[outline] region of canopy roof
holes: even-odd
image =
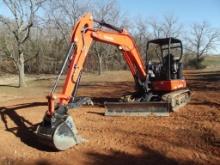
[[[162,45],[168,45],[169,43],[169,39],[171,44],[176,43],[181,43],[181,40],[174,38],[170,37],[172,38],[163,38],[151,40],[147,43],[152,43],[157,44],[161,46]]]

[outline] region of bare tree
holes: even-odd
[[[54,26],[54,29],[57,29],[58,34],[55,34],[56,38],[60,38],[62,40],[66,41],[67,45],[69,41],[69,36],[71,28],[76,22],[79,18],[82,15],[86,12],[92,12],[95,19],[104,20],[109,23],[116,24],[118,24],[118,18],[120,14],[119,9],[117,5],[117,1],[115,0],[105,0],[101,1],[97,0],[92,2],[88,0],[84,1],[76,0],[62,0],[58,1],[54,0],[49,0],[47,4],[47,6],[45,6],[45,10],[48,16],[47,20],[45,20],[47,25],[50,24],[50,26]],[[106,64],[104,61],[111,56],[114,48],[110,46],[98,43],[99,42],[94,42],[93,46],[91,49],[90,54],[95,56],[98,65],[98,73],[101,74],[103,69],[103,65]]]
[[[45,8],[46,14],[47,12],[47,17],[45,21],[50,24],[53,24],[54,26],[58,31],[61,38],[62,39],[66,41],[67,45],[68,45],[69,40],[69,36],[71,28],[75,24],[79,17],[89,10],[89,0],[87,0],[83,2],[79,0],[58,0],[60,1],[54,0],[49,0],[46,7]]]
[[[188,40],[189,44],[187,49],[195,53],[196,55],[197,62],[211,50],[215,48],[218,42],[219,40],[220,42],[220,32],[216,29],[211,27],[207,22],[203,21],[204,22],[193,24],[191,30],[191,35]]]
[[[101,2],[99,1],[98,0],[94,7],[92,11],[95,18],[101,20],[105,20],[105,22],[116,25],[118,24],[118,19],[120,15],[120,11],[115,0],[105,0]],[[100,76],[103,70],[103,62],[104,58],[109,59],[109,56],[113,56],[116,54],[113,54],[115,48],[114,47],[109,45],[105,45],[101,43],[95,42],[93,45],[92,49],[93,54],[97,57],[98,71],[98,73]]]
[[[180,36],[183,26],[180,24],[179,23],[177,17],[176,17],[173,15],[165,15],[164,18],[164,22],[163,20],[162,26],[163,36],[166,37],[175,37],[175,38]]]
[[[148,32],[147,21],[143,20],[145,19],[140,18],[139,19],[135,19],[137,20],[136,23],[136,33],[134,35],[135,39],[139,49],[142,56],[144,57],[146,53],[146,50],[147,42],[151,37],[150,33]]]
[[[116,24],[118,24],[118,17],[120,16],[120,12],[119,7],[116,0],[106,0],[100,1],[96,0],[96,2],[92,7],[94,8],[91,10],[95,18],[100,20],[104,20],[109,23]]]
[[[153,38],[158,38],[162,37],[162,31],[163,33],[162,28],[162,27],[160,23],[154,19],[153,18],[150,22],[149,20],[149,24],[151,28],[152,32]]]
[[[17,1],[9,0],[3,0],[4,4],[5,4],[12,15],[12,18],[7,18],[1,15],[0,16],[0,22],[1,22],[6,26],[9,33],[15,44],[12,48],[8,48],[10,56],[17,68],[19,73],[19,87],[27,86],[26,85],[25,81],[24,66],[25,60],[24,53],[25,55],[24,44],[26,43],[30,36],[31,29],[33,25],[36,14],[36,13],[43,2],[44,1],[36,0],[15,0]]]
[[[160,22],[155,19],[151,19],[153,20],[149,21],[149,24],[151,28],[153,36],[153,38],[170,37],[179,37],[181,35],[183,28],[183,27],[179,22],[177,18],[173,15],[166,15],[162,18],[164,19]]]

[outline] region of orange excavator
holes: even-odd
[[[128,96],[125,96],[120,102],[105,102],[106,110],[105,115],[116,116],[130,115],[131,116],[145,116],[150,115],[165,116],[169,115],[170,112],[175,111],[188,102],[190,98],[190,90],[187,88],[185,80],[182,73],[182,65],[181,61],[182,55],[182,44],[180,40],[173,38],[167,38],[152,40],[147,43],[146,64],[145,66],[133,39],[129,33],[124,29],[116,27],[103,21],[95,20],[89,12],[79,19],[73,28],[70,43],[70,47],[61,70],[50,93],[47,97],[48,101],[48,109],[42,121],[38,127],[36,132],[40,140],[46,144],[53,147],[58,150],[65,150],[73,146],[82,142],[83,140],[78,133],[73,120],[68,114],[68,109],[74,106],[71,105],[77,104],[77,99],[76,94],[85,60],[91,45],[94,40],[116,46],[121,52],[134,78],[136,92]],[[62,92],[59,94],[54,94],[59,80],[67,65],[68,66],[67,74],[64,83]],[[178,58],[172,54],[171,49],[180,49],[180,57]],[[156,51],[157,55],[156,58],[148,54],[150,54]],[[160,49],[160,54],[155,50]],[[100,25],[95,28],[94,24]],[[104,30],[99,27],[105,27],[105,30]]]

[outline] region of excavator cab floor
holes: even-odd
[[[169,114],[171,110],[171,104],[167,102],[127,102],[105,102],[104,104],[106,108],[105,115],[108,116],[169,116]]]

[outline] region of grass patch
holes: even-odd
[[[204,65],[208,67],[220,67],[220,55],[218,56],[207,56],[202,63]]]

